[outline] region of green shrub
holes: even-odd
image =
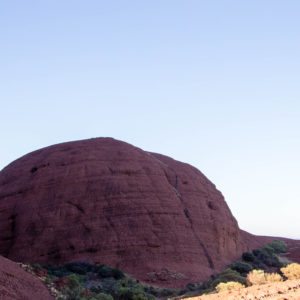
[[[241,274],[244,275],[248,274],[253,268],[252,265],[249,264],[244,262],[236,262],[234,263],[229,266],[232,270],[236,271]]]
[[[160,298],[172,296],[176,296],[179,291],[168,289],[164,289],[145,286],[145,287],[136,280],[133,279],[126,276],[121,270],[104,265],[96,265],[83,262],[72,262],[64,265],[56,266],[47,265],[42,268],[38,265],[30,268],[44,271],[45,272],[47,283],[54,283],[56,287],[61,293],[60,299],[71,300],[110,300],[114,299],[125,300],[142,300]]]
[[[80,287],[65,288],[63,291],[63,293],[66,297],[66,299],[71,300],[82,300],[82,295],[83,289],[79,286]]]
[[[167,297],[174,296],[176,295],[176,291],[172,290],[174,289],[163,288],[161,289],[159,289],[157,294],[158,294],[157,296],[161,297],[159,298],[163,297]]]
[[[91,300],[113,300],[113,297],[112,296],[105,293],[98,293],[100,294],[93,295],[92,298],[88,299]]]
[[[273,241],[268,245],[273,248],[276,253],[286,253],[287,251],[287,246],[285,242],[279,240],[275,240]]]
[[[242,254],[242,259],[247,262],[253,262],[255,260],[255,256],[252,254],[254,253],[246,252]]]
[[[125,278],[125,275],[121,270],[117,269],[113,268],[115,269],[112,269],[112,277],[117,280],[119,280]]]
[[[265,246],[261,248],[265,251],[271,256],[275,254],[275,252],[274,248],[269,245],[265,245]]]
[[[245,277],[241,276],[237,271],[231,269],[227,269],[218,275],[216,277],[211,283],[210,281],[208,288],[211,287],[215,288],[219,283],[223,282],[223,283],[232,281],[241,283],[242,284],[246,284],[246,280]]]
[[[181,292],[182,295],[183,290],[179,291],[179,290],[164,288],[155,288],[151,286],[144,286],[144,290],[146,294],[154,296],[156,298],[162,298],[175,296],[179,294]]]
[[[68,263],[64,265],[64,268],[68,271],[70,272],[79,274],[84,275],[89,272],[92,272],[94,269],[93,265],[83,262],[71,262],[73,263]]]
[[[270,249],[266,248],[260,248],[262,249],[257,249],[253,250],[253,253],[257,260],[262,263],[269,267],[280,267],[282,266],[278,258],[275,254],[271,253]],[[254,262],[255,264],[255,261]]]
[[[189,283],[187,284],[185,289],[188,291],[199,291],[204,289],[204,288],[202,283]]]
[[[75,288],[79,287],[81,286],[80,279],[78,276],[79,275],[74,274],[70,274],[72,275],[67,276],[68,282],[68,287],[72,289]]]
[[[141,287],[135,287],[131,288],[127,287],[120,287],[118,291],[117,292],[116,298],[120,300],[145,300],[149,299]]]
[[[267,259],[269,257],[269,253],[265,250],[260,248],[258,249],[253,250],[253,252],[252,252],[256,258],[257,258],[263,261]]]
[[[63,266],[47,266],[45,267],[47,270],[49,275],[52,276],[59,277],[59,278],[67,276],[71,274],[72,273]]]
[[[268,268],[262,261],[257,258],[255,258],[255,259],[251,264],[253,267],[253,269],[259,269],[266,270]]]
[[[112,277],[118,280],[119,279],[121,279],[125,277],[125,275],[121,270],[104,265],[99,265],[101,266],[97,266],[97,269],[96,267],[95,271],[101,279],[102,278],[107,278]]]
[[[43,269],[43,268],[40,264],[36,263],[32,264],[31,265],[31,266],[34,271],[38,271]]]
[[[99,265],[101,266],[97,266],[96,271],[96,272],[100,278],[104,278],[113,277],[113,270],[112,268],[105,265]]]

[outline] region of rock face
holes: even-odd
[[[0,256],[0,300],[36,300],[40,299],[47,300],[55,300],[49,293],[47,289],[39,279],[30,274],[23,270],[20,266],[13,262],[5,258]]]
[[[147,152],[126,143],[109,138],[99,138],[55,145],[31,153],[15,161],[1,171],[0,176],[0,254],[17,261],[60,263],[75,260],[88,260],[118,267],[144,281],[165,285],[182,286],[188,282],[199,281],[220,270],[226,264],[246,250],[263,242],[240,230],[222,195],[208,179],[197,169],[187,164],[179,162],[165,156]]]
[[[300,263],[300,242],[299,240],[287,239],[281,239],[284,240],[286,242],[288,249],[288,251],[286,255],[288,259],[292,260],[291,261]]]

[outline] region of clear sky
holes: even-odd
[[[247,1],[235,0],[180,0],[111,1],[91,0],[14,0],[0,1],[0,168],[30,151],[59,142],[103,136],[109,136],[126,141],[146,150],[159,152],[194,165],[207,175],[223,193],[241,228],[257,234],[273,235],[300,238],[300,159],[300,0],[255,0]]]

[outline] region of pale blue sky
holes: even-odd
[[[35,149],[59,142],[102,136],[109,136],[126,141],[146,150],[162,153],[192,164],[205,173],[223,193],[241,228],[257,234],[276,235],[300,238],[300,190],[299,186],[300,170],[300,1],[282,0],[223,1],[157,0],[146,1],[36,0],[0,1],[0,122],[1,128],[0,169],[15,159]]]

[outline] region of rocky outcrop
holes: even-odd
[[[241,232],[222,195],[210,181],[196,168],[162,155],[147,152],[126,143],[109,138],[98,138],[50,146],[28,154],[12,163],[0,172],[0,254],[15,260],[26,262],[44,262],[59,263],[74,260],[89,260],[114,266],[124,270],[141,280],[158,284],[180,286],[189,282],[201,280],[218,271],[233,259],[239,256],[243,251],[261,244],[264,240]]]
[[[17,264],[5,258],[0,256],[0,300],[36,300],[40,299],[47,300],[54,300],[45,286],[39,279],[30,274],[25,271]]]

